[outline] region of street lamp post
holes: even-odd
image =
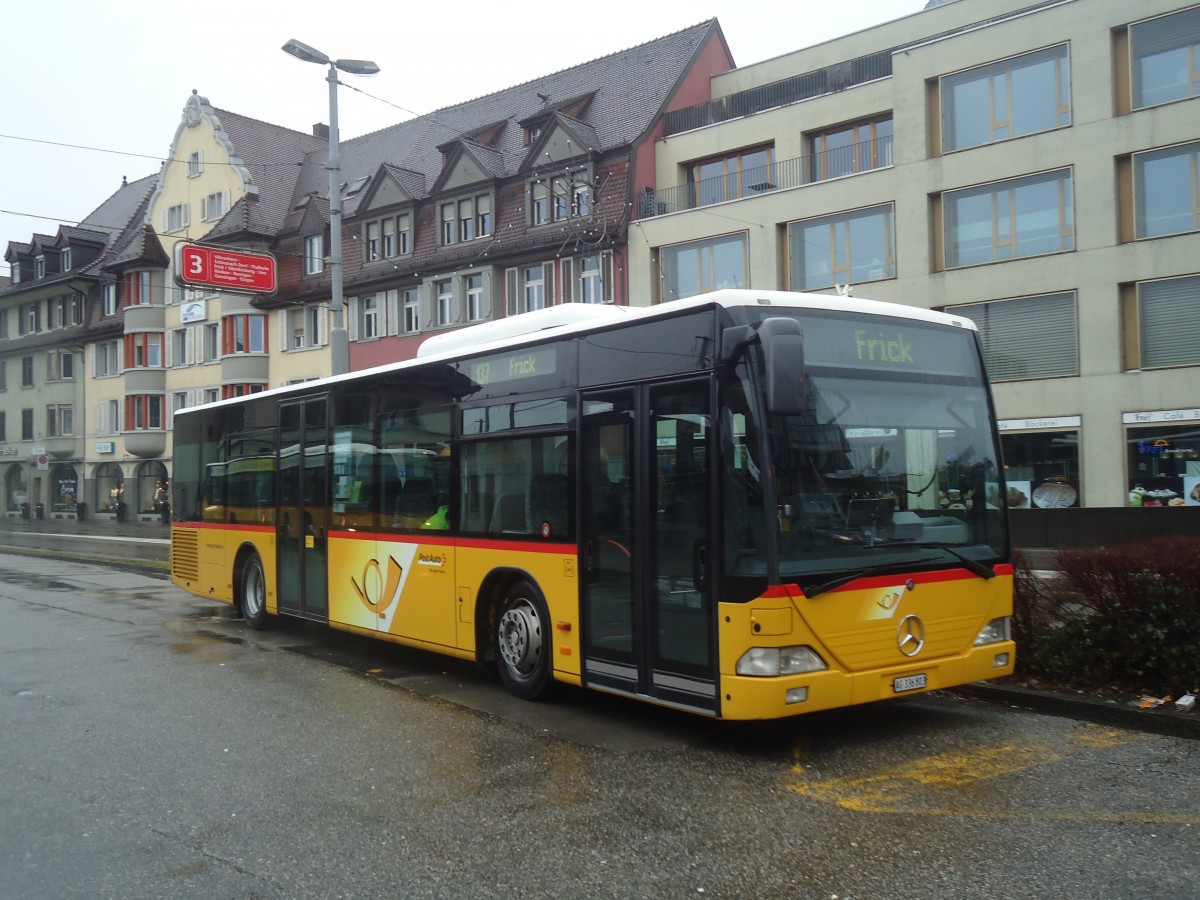
[[[348,336],[344,319],[344,308],[342,258],[342,211],[337,94],[338,70],[360,75],[374,75],[380,71],[378,64],[368,60],[341,59],[333,60],[320,51],[293,38],[281,47],[287,53],[304,61],[328,66],[329,119],[328,162],[329,184],[330,248],[328,256],[330,268],[332,325],[330,339],[332,375],[345,374],[349,369],[349,355]]]

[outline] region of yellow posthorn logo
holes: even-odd
[[[356,594],[365,607],[380,618],[386,618],[387,612],[398,599],[402,582],[403,568],[395,559],[389,556],[386,582],[381,578],[379,562],[374,559],[368,560],[364,567],[361,586],[358,580],[351,578],[351,582]],[[382,582],[382,590],[378,589]]]

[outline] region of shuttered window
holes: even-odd
[[[1135,24],[1130,28],[1133,107],[1137,109],[1200,95],[1200,6]]]
[[[1002,300],[947,308],[946,312],[972,319],[978,325],[990,380],[995,382],[1078,375],[1079,370],[1076,295],[1072,292]]]
[[[1200,365],[1200,275],[1143,283],[1138,285],[1138,316],[1142,368],[1154,368],[1191,365]]]

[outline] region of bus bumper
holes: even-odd
[[[909,696],[1012,674],[1015,660],[1015,642],[1006,641],[974,648],[962,657],[940,659],[854,673],[832,670],[776,677],[751,677],[724,673],[721,679],[721,718],[737,720],[774,719],[841,707]]]

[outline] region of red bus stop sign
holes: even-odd
[[[276,259],[270,254],[185,243],[176,245],[175,279],[180,285],[192,287],[207,287],[233,292],[270,294],[275,292],[277,287]]]

